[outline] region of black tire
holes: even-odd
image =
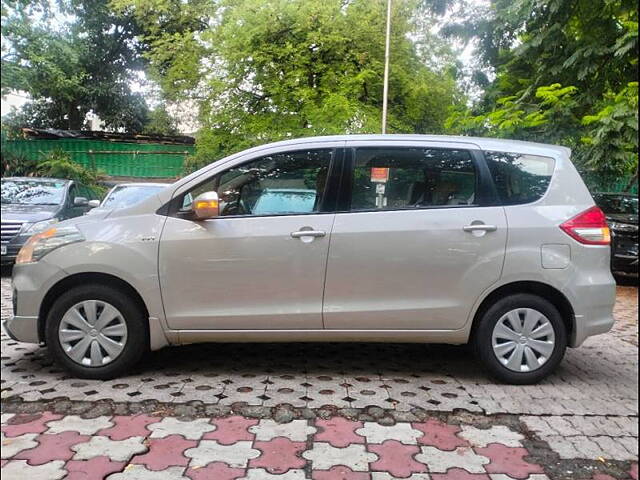
[[[530,294],[514,294],[501,299],[486,309],[479,319],[474,335],[473,342],[476,354],[490,375],[501,382],[518,385],[535,384],[542,380],[555,370],[564,357],[567,345],[567,329],[560,313],[552,303],[541,297]],[[493,330],[498,321],[507,313],[517,308],[532,308],[545,315],[554,329],[555,339],[555,347],[547,361],[539,368],[530,372],[517,372],[508,368],[499,361],[493,350],[492,341]]]
[[[47,346],[55,361],[61,365],[75,376],[81,378],[106,380],[114,378],[128,372],[141,358],[149,349],[147,320],[143,310],[138,303],[123,291],[106,285],[95,284],[75,287],[61,295],[55,302],[47,315],[45,327],[45,334]],[[73,306],[85,300],[99,300],[109,303],[119,310],[127,326],[127,339],[123,350],[114,360],[103,366],[98,367],[84,366],[74,361],[65,353],[58,337],[58,328],[64,314]]]

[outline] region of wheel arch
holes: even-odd
[[[546,283],[534,281],[517,281],[502,285],[489,293],[482,301],[476,310],[472,323],[469,339],[473,339],[479,322],[487,309],[499,299],[511,295],[525,293],[536,295],[549,301],[558,309],[567,330],[567,338],[571,339],[572,335],[575,330],[575,316],[573,308],[566,296],[558,289]]]
[[[43,342],[45,338],[45,325],[48,314],[56,299],[63,293],[77,286],[90,284],[107,286],[111,288],[115,288],[130,296],[142,310],[145,316],[146,335],[149,340],[149,310],[142,297],[134,287],[126,281],[116,276],[110,274],[98,272],[84,272],[70,275],[60,280],[51,287],[46,294],[41,303],[38,316],[38,336]]]

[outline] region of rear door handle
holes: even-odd
[[[467,225],[462,228],[466,232],[483,231],[488,232],[492,232],[497,230],[497,226],[493,225],[477,224],[473,224],[471,225]]]
[[[326,236],[326,232],[325,231],[317,230],[298,230],[300,231],[295,231],[290,234],[292,238],[313,237],[322,237]]]

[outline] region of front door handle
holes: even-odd
[[[474,224],[470,225],[467,225],[462,228],[466,232],[475,232],[477,231],[492,232],[497,230],[497,226],[493,225],[479,224]]]
[[[298,230],[300,231],[295,231],[290,234],[292,238],[313,237],[322,237],[326,236],[326,232],[325,231],[317,230]]]

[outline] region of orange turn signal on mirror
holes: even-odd
[[[194,207],[196,209],[214,209],[218,208],[219,204],[218,200],[201,200],[195,202]]]

